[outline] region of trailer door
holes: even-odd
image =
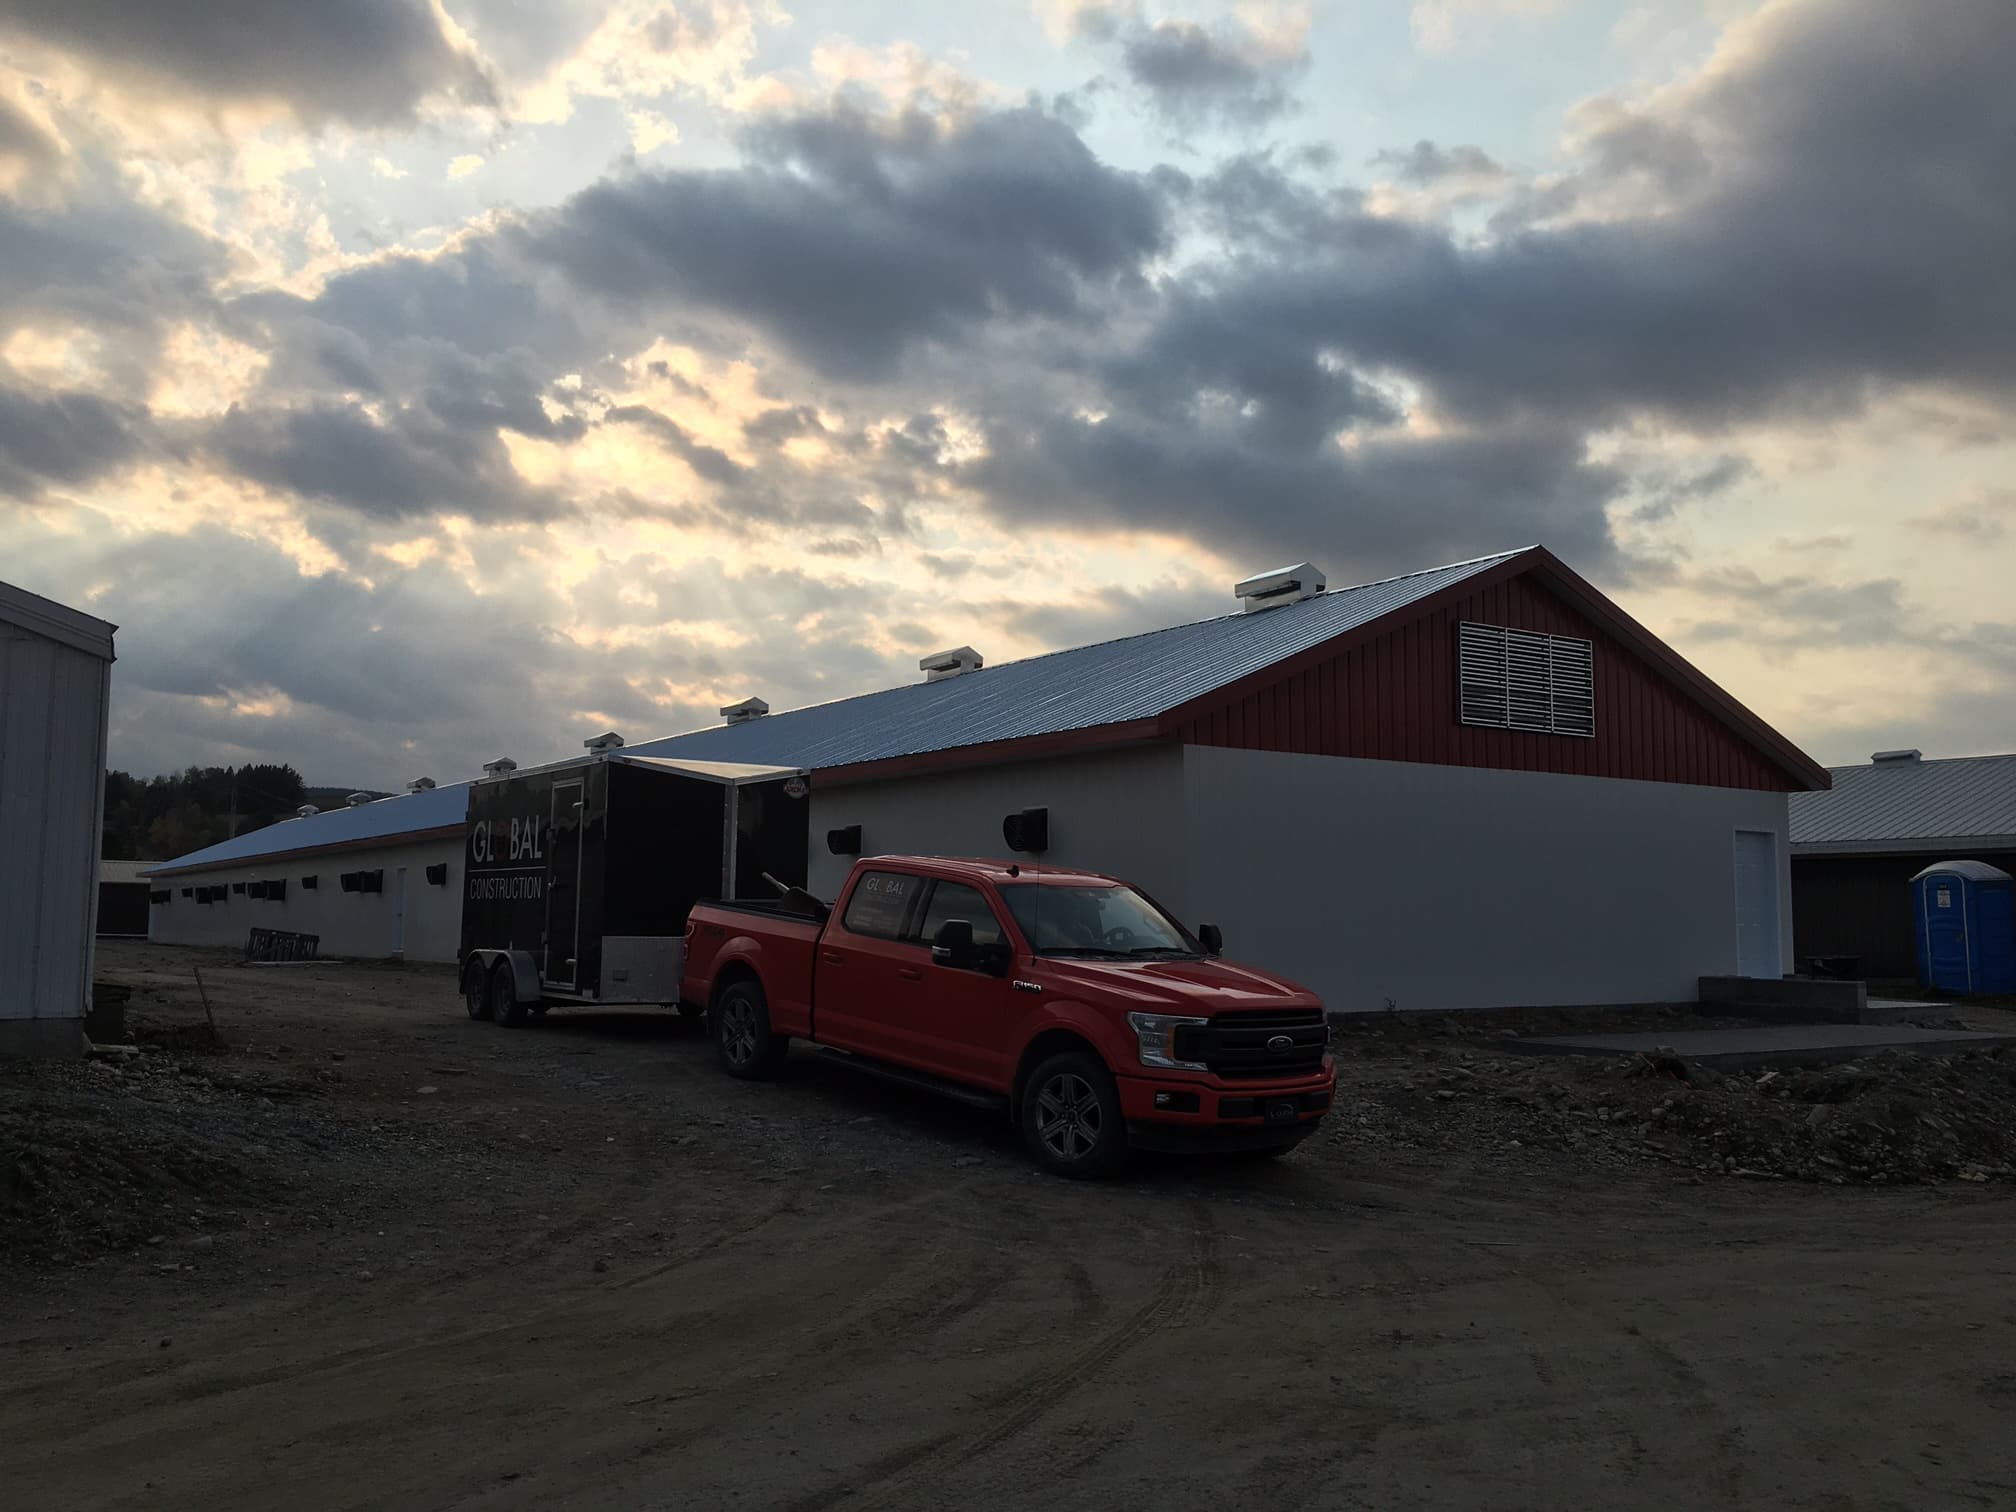
[[[552,789],[548,849],[547,909],[543,977],[548,985],[574,990],[578,988],[578,953],[581,889],[580,884],[584,786],[581,778],[555,782]]]

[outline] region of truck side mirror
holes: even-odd
[[[1223,948],[1223,936],[1221,928],[1212,922],[1199,925],[1198,936],[1199,941],[1210,955],[1215,956],[1222,954]]]
[[[944,922],[935,935],[932,948],[932,959],[934,964],[954,969],[971,969],[975,962],[976,950],[972,926],[969,921],[955,919]]]

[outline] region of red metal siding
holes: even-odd
[[[1227,747],[1586,775],[1766,790],[1790,790],[1799,786],[1786,771],[1641,658],[1528,575],[1508,579],[1216,706],[1193,710],[1169,731],[1184,742]],[[1588,738],[1474,727],[1457,721],[1456,626],[1466,620],[1590,639],[1595,645],[1596,735]]]

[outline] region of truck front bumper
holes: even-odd
[[[1334,1093],[1334,1074],[1327,1068],[1322,1076],[1265,1084],[1230,1083],[1216,1078],[1186,1079],[1121,1076],[1117,1078],[1121,1107],[1129,1128],[1131,1144],[1147,1150],[1180,1150],[1262,1148],[1296,1142],[1312,1133],[1330,1108]]]

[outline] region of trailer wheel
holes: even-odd
[[[491,977],[489,994],[490,1018],[499,1025],[518,1026],[525,1022],[529,1007],[518,999],[513,973],[507,961],[495,969]]]
[[[490,981],[487,973],[479,966],[472,966],[467,970],[464,991],[466,1011],[471,1019],[486,1020],[491,1017]]]
[[[710,1017],[716,1056],[729,1075],[744,1079],[767,1079],[774,1076],[782,1064],[788,1049],[788,1039],[773,1032],[767,1012],[767,999],[759,982],[746,980],[729,985],[716,1000]]]
[[[1041,1062],[1026,1079],[1018,1118],[1027,1148],[1048,1171],[1074,1179],[1098,1179],[1115,1174],[1126,1164],[1128,1145],[1125,1123],[1113,1079],[1097,1057],[1085,1051],[1064,1051]]]

